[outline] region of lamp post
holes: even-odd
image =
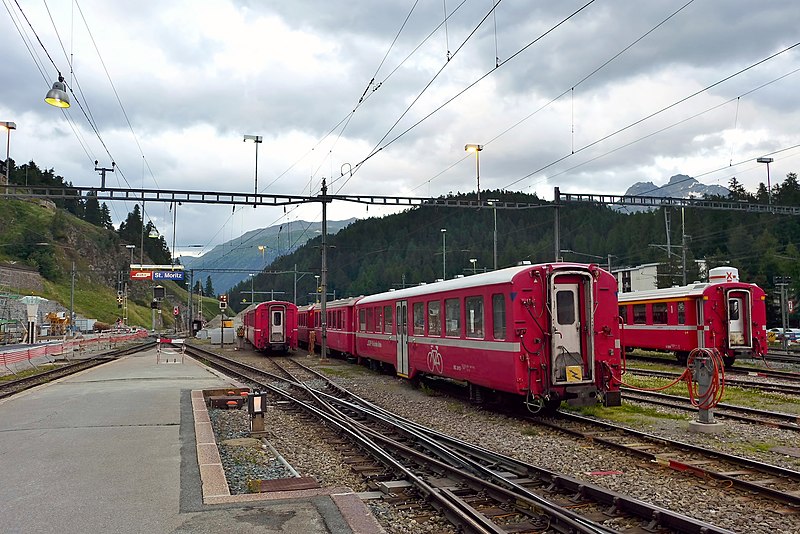
[[[476,155],[476,161],[477,183],[477,200],[480,204],[480,175],[479,154],[483,149],[483,145],[477,144],[465,144],[465,151],[470,152],[474,152]]]
[[[443,274],[442,279],[446,281],[446,229],[442,227],[441,231],[442,235],[442,246],[443,266]]]
[[[769,164],[775,160],[769,157],[759,157],[756,161],[759,163],[766,163],[767,180],[768,204],[771,204],[771,188],[770,179]]]
[[[254,194],[258,195],[257,182],[258,160],[258,145],[262,143],[262,136],[254,135],[244,135],[243,141],[245,142],[249,140],[254,141],[256,149],[255,152],[255,175],[254,190]],[[254,209],[256,206],[254,203]]]
[[[262,264],[264,260],[265,251],[267,247],[264,245],[258,245],[258,250],[261,254],[262,258]]]
[[[5,122],[0,122],[0,126],[3,126],[7,131],[7,147],[6,156],[5,177],[4,184],[7,185],[9,184],[10,170],[10,132],[17,128],[16,123],[9,121],[3,121]]]
[[[493,269],[497,270],[498,266],[497,261],[497,202],[499,202],[499,199],[489,199],[488,202],[492,205],[493,209],[494,228],[493,231]]]
[[[475,258],[468,259],[472,265],[473,274],[476,274],[476,267],[477,259]]]

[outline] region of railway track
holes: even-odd
[[[770,411],[721,403],[715,407],[713,412],[716,417],[795,431],[800,431],[800,415]],[[623,399],[659,405],[688,412],[697,413],[697,408],[693,406],[689,398],[648,391],[642,391],[629,388],[623,388]]]
[[[749,380],[730,377],[730,373],[726,372],[725,379],[726,386],[733,386],[767,392],[791,395],[800,395],[800,375],[771,375],[766,373],[758,374],[747,374],[741,373],[736,376],[745,376],[767,378],[781,378],[795,381],[797,383],[777,383],[754,380]],[[637,376],[650,376],[666,378],[672,380],[679,377],[682,373],[639,368],[632,368],[628,367],[625,373]]]
[[[600,420],[559,411],[558,417],[551,421],[532,418],[530,422],[576,436],[639,456],[653,463],[696,475],[704,479],[718,480],[749,493],[760,495],[772,500],[778,500],[790,506],[792,513],[800,513],[800,472],[703,447],[646,433]]]
[[[407,499],[410,490],[465,532],[662,532],[729,532],[723,529],[579,480],[533,466],[453,438],[399,417],[337,386],[322,375],[296,362],[283,360],[284,369],[266,372],[191,346],[186,351],[225,372],[247,380],[325,423],[347,441],[345,457],[364,473],[369,473],[376,488],[389,488],[394,498]]]
[[[91,358],[75,360],[67,364],[18,379],[0,382],[0,399],[8,397],[39,385],[59,379],[102,364],[122,356],[146,350],[155,346],[155,341],[147,341],[147,342],[133,346],[113,350],[98,354]]]

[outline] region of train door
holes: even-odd
[[[285,322],[285,307],[270,307],[269,326],[269,337],[270,343],[276,344],[277,343],[286,343]]]
[[[570,384],[592,381],[592,370],[594,366],[592,339],[588,333],[593,330],[591,292],[591,278],[582,277],[583,273],[564,273],[554,275],[551,279],[551,292],[550,296],[551,312],[551,378],[554,384]]]
[[[397,374],[402,376],[407,377],[409,372],[408,349],[407,340],[408,340],[407,323],[407,301],[397,301],[395,305],[395,313],[396,317],[395,321],[396,329],[397,350],[396,357],[396,368]]]
[[[727,292],[727,310],[728,332],[728,347],[733,349],[748,348],[752,347],[751,335],[749,331],[750,303],[749,292],[742,290],[731,290]]]

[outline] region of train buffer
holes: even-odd
[[[239,409],[244,405],[245,398],[239,395],[213,395],[208,397],[208,403],[211,408],[228,409]]]

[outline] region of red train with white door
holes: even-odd
[[[765,292],[758,285],[739,282],[738,270],[731,268],[717,268],[709,270],[709,283],[699,283],[678,287],[623,293],[619,294],[619,311],[623,326],[623,343],[627,350],[635,348],[675,352],[677,359],[684,364],[690,352],[696,348],[714,348],[718,350],[726,366],[732,366],[737,357],[749,357],[764,358],[767,348]]]
[[[557,407],[563,400],[577,406],[602,402],[613,407],[620,404],[619,386],[621,353],[615,279],[612,275],[595,265],[563,263],[521,266],[368,296],[330,302],[326,311],[327,346],[330,350],[356,357],[375,366],[392,369],[398,376],[414,379],[424,375],[445,377],[467,383],[474,399],[514,397],[522,399],[533,410]],[[298,334],[301,343],[308,344],[313,331],[317,347],[321,341],[320,304],[299,309]]]
[[[252,344],[255,349],[260,351],[285,353],[297,348],[297,317],[298,309],[295,304],[283,301],[269,301],[249,306],[243,313],[243,324],[246,339]]]

